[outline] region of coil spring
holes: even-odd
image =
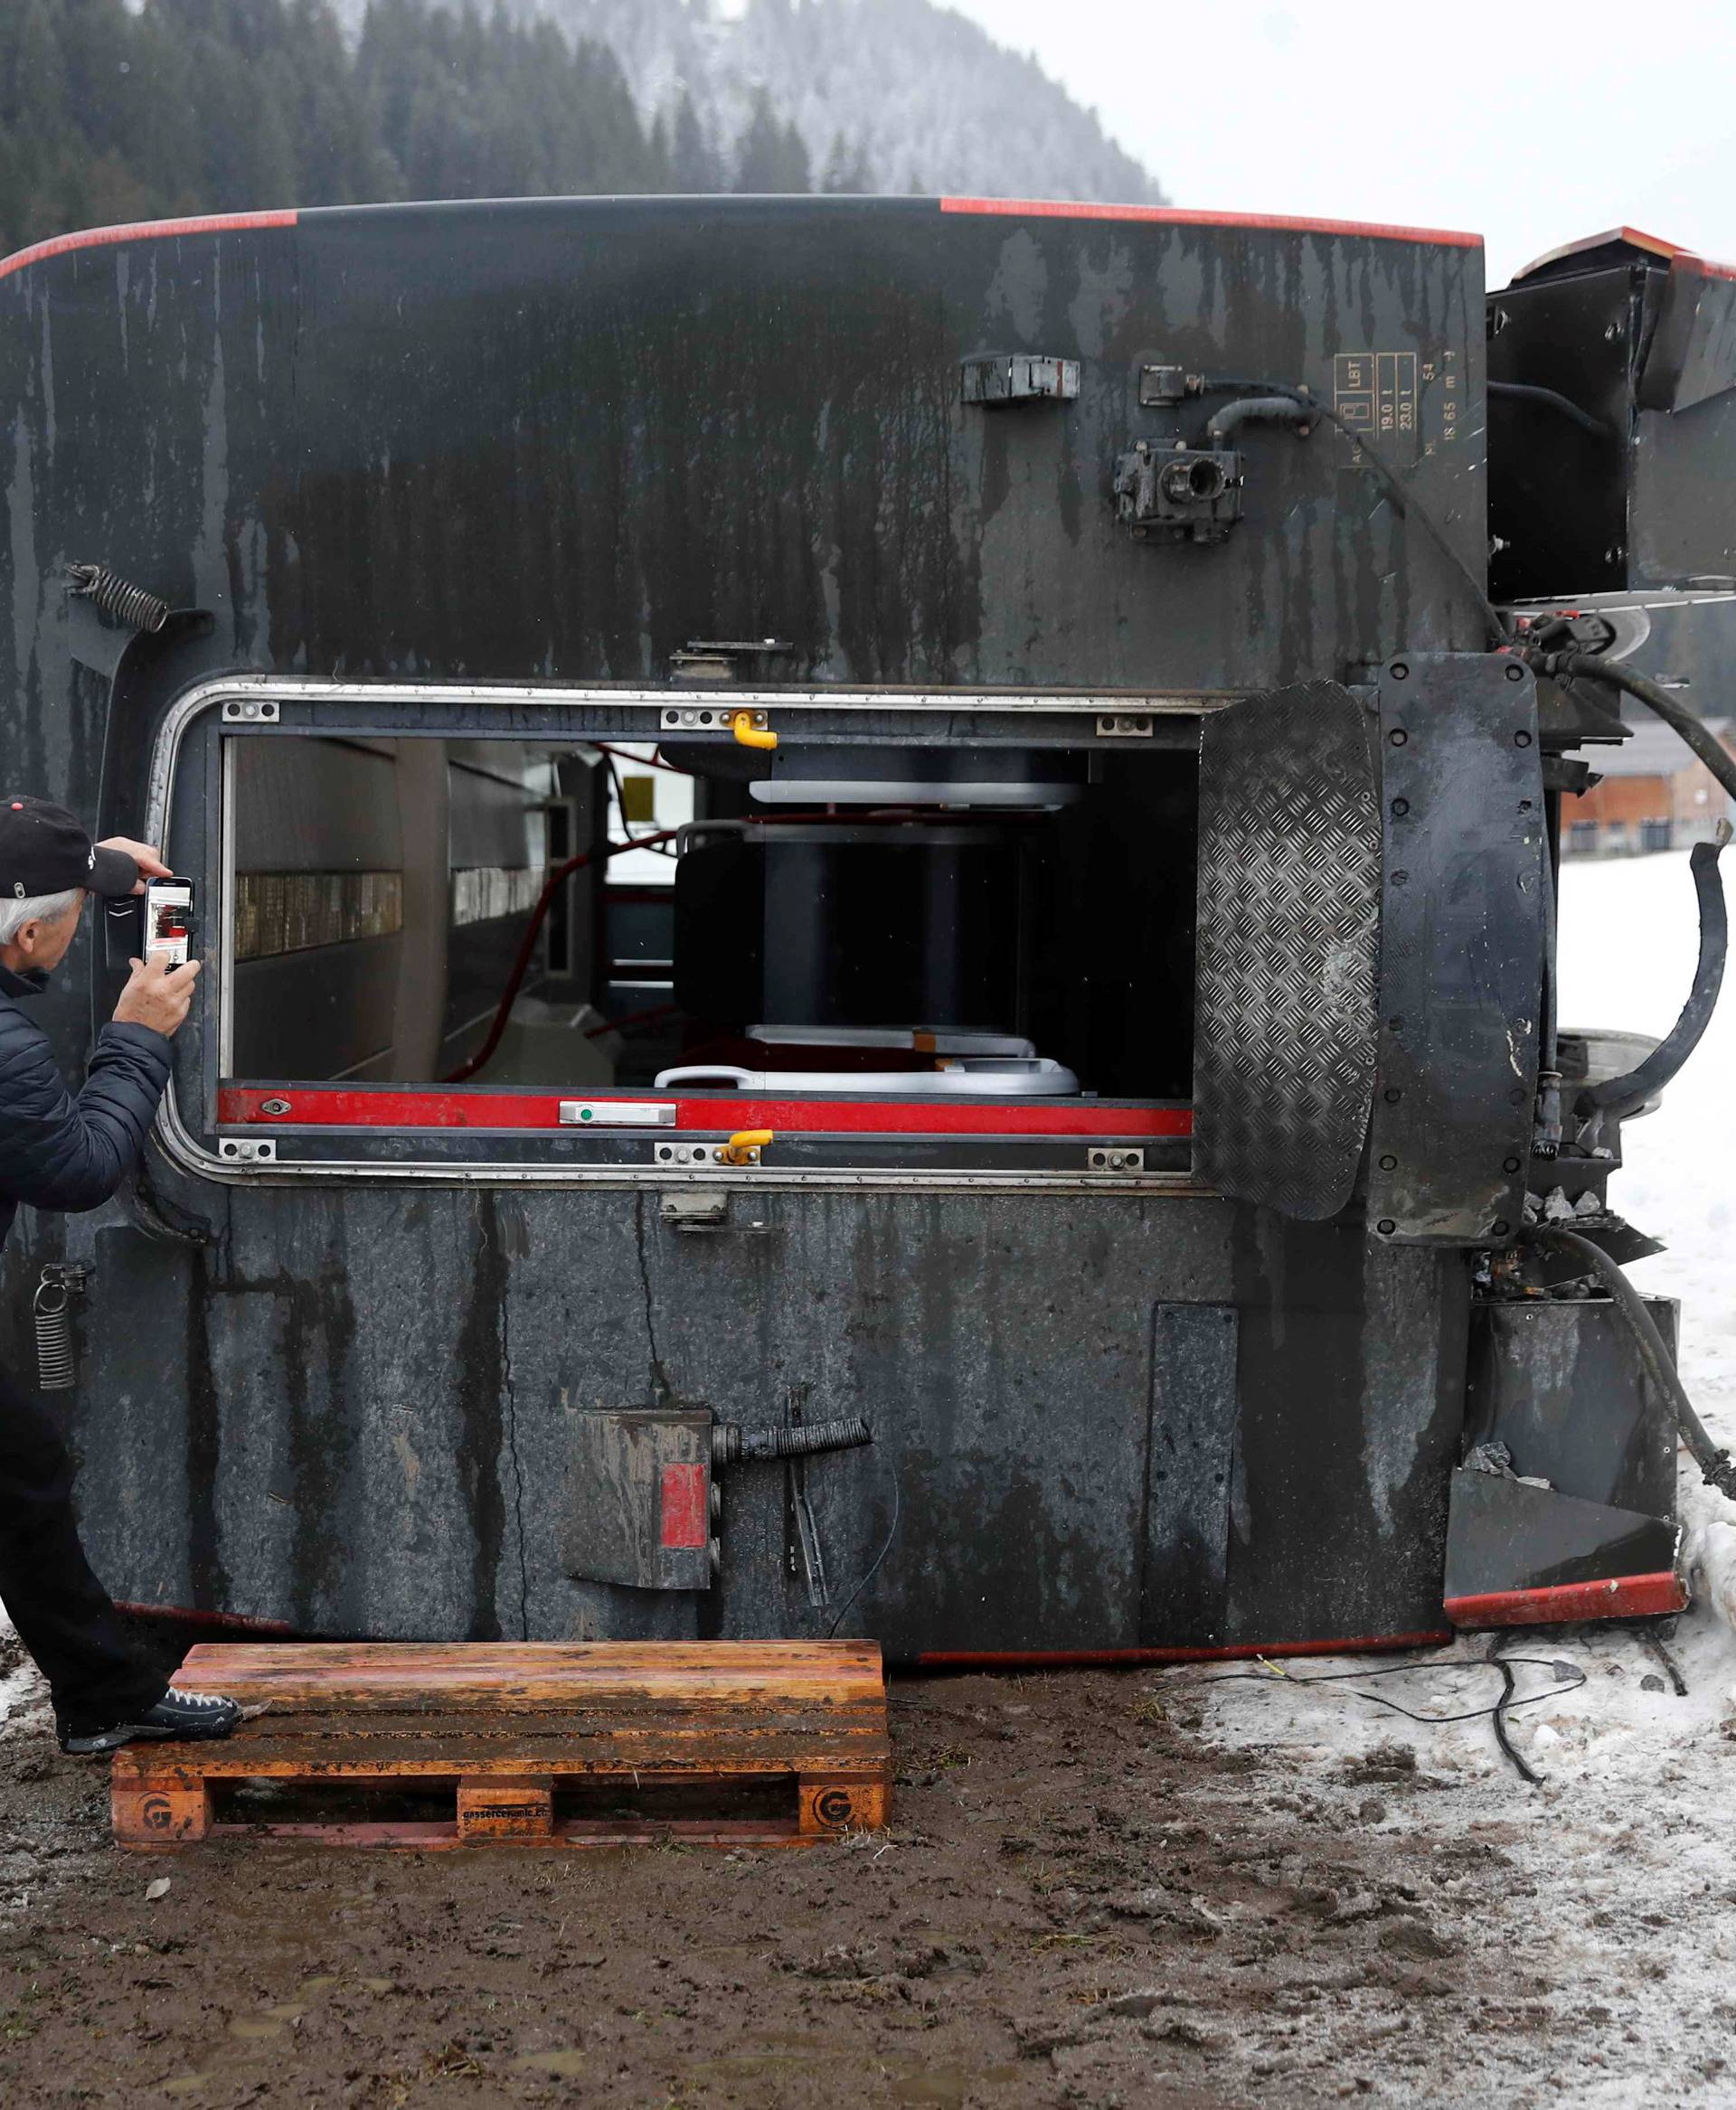
[[[76,1385],[77,1367],[71,1309],[71,1295],[83,1292],[89,1271],[80,1265],[44,1265],[32,1306],[35,1334],[39,1388],[42,1391],[70,1390]]]
[[[76,596],[91,599],[99,609],[127,628],[152,633],[159,632],[164,626],[170,612],[168,602],[127,581],[103,565],[78,563],[69,566],[70,591]]]

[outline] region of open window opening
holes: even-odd
[[[875,1164],[932,1163],[947,1138],[1065,1138],[1064,1163],[1087,1163],[1077,1138],[1127,1142],[1117,1169],[1184,1169],[1191,1068],[1196,765],[1187,747],[946,746],[793,737],[762,749],[719,736],[532,740],[302,735],[227,739],[229,974],[219,1126],[275,1121],[286,1131],[378,1121],[453,1129],[551,1124],[646,1153],[646,1127],[710,1135],[796,1124],[807,1137],[872,1135]]]

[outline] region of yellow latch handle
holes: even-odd
[[[754,726],[752,712],[742,709],[731,713],[729,721],[736,741],[745,747],[763,750],[775,749],[778,744],[778,735],[769,728]]]
[[[721,1149],[722,1162],[732,1165],[743,1165],[751,1162],[751,1154],[773,1142],[774,1131],[760,1129],[737,1132]]]

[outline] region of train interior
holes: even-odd
[[[1185,1100],[1190,1091],[1197,764],[1187,746],[1138,742],[1139,752],[787,742],[772,754],[715,739],[604,742],[314,737],[227,739],[227,1079],[612,1092],[752,1089],[1024,1099]]]

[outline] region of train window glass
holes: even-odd
[[[774,756],[713,741],[242,736],[224,739],[226,947],[220,1127],[247,1126],[265,1108],[338,1120],[467,1128],[530,1117],[501,1094],[571,1095],[598,1135],[615,1127],[622,1094],[676,1098],[956,1101],[972,1106],[975,1132],[995,1131],[998,1107],[1069,1101],[1084,1134],[1089,1102],[1185,1102],[1191,1081],[1195,778],[1193,755],[1179,745],[1132,754],[791,742]],[[309,1087],[420,1087],[416,1099],[310,1092]]]

